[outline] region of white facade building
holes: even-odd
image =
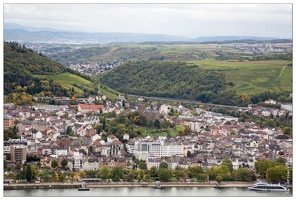
[[[194,132],[200,132],[200,127],[198,122],[190,122],[189,125],[190,129]]]

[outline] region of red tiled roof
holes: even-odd
[[[94,110],[99,111],[100,109],[104,109],[104,105],[92,105],[82,104],[78,104],[78,107],[80,107],[80,109],[87,110]]]

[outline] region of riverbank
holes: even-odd
[[[82,185],[78,182],[73,182],[75,183],[28,183],[24,184],[20,183],[18,184],[14,184],[4,185],[4,190],[8,190],[29,189],[52,189],[73,188],[78,188]],[[92,188],[102,188],[107,187],[105,188],[122,187],[153,187],[155,186],[155,182],[98,182],[100,183],[87,184],[87,187]],[[161,182],[161,186],[166,187],[214,187],[216,184],[216,182],[189,182],[191,183],[183,182]],[[221,188],[222,187],[248,187],[252,186],[255,182],[243,182],[232,181],[228,182],[224,182],[220,183]]]

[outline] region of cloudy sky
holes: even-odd
[[[258,36],[269,37],[292,38],[292,3],[236,4],[227,3],[221,4],[175,4],[171,3],[157,4],[133,4],[129,1],[128,4],[117,4],[119,3],[107,4],[102,3],[96,4],[85,4],[73,1],[71,4],[66,2],[65,4],[57,3],[46,4],[30,3],[25,4],[15,3],[10,0],[3,3],[3,23],[16,23],[24,26],[39,27],[44,27],[68,30],[77,30],[91,32],[120,32],[141,33],[164,34],[184,36],[195,38],[202,36]],[[50,1],[53,2],[64,2],[62,1]]]

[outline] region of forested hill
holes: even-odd
[[[33,52],[33,50],[25,48],[17,43],[13,42],[4,42],[4,102],[11,102],[17,104],[28,104],[32,103],[33,96],[37,95],[40,96],[65,96],[72,97],[75,93],[74,88],[65,88],[60,84],[48,79],[36,77],[36,75],[56,75],[61,74],[65,72],[70,72],[71,74],[75,74],[86,79],[90,79],[90,76],[83,75],[76,71],[70,69],[59,63],[40,54]]]
[[[128,62],[118,67],[107,73],[103,74],[100,78],[100,82],[122,93],[135,94],[146,96],[155,96],[175,98],[193,99],[205,102],[211,101],[215,101],[222,92],[225,91],[231,87],[225,80],[225,76],[212,70],[204,70],[195,65],[188,66],[185,62],[163,62],[157,61],[153,62],[145,61],[139,61],[137,62]],[[228,99],[223,103],[232,104],[232,99]]]

